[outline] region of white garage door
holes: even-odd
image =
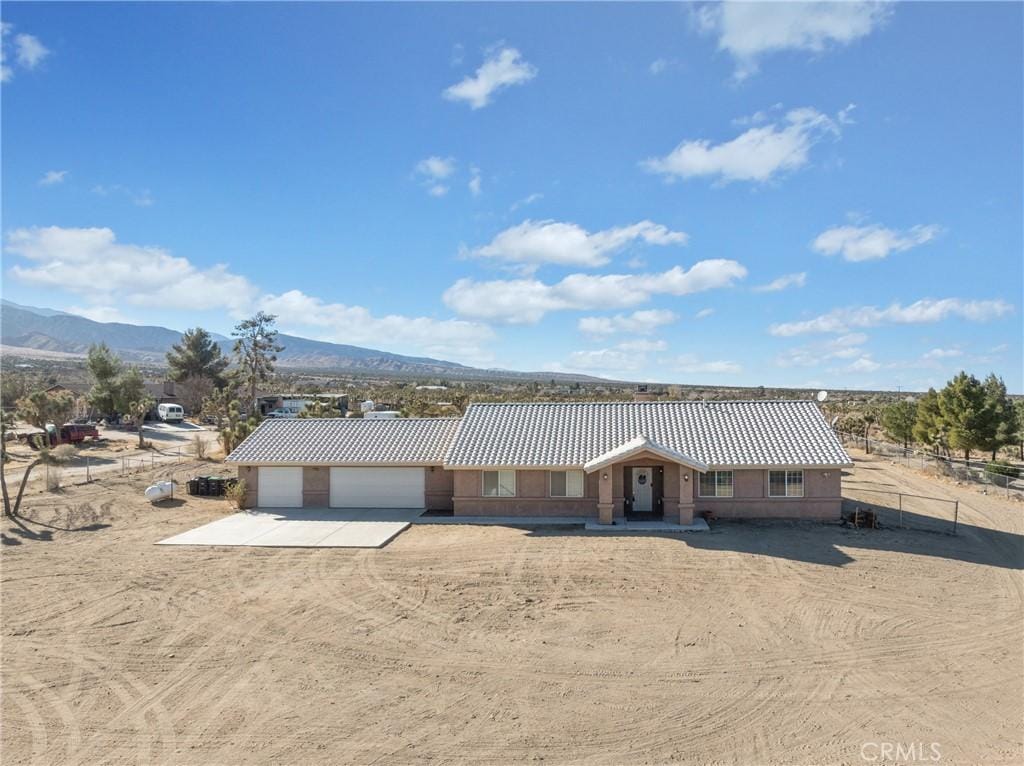
[[[340,508],[425,508],[424,485],[424,468],[378,468],[332,467],[330,471],[330,506]]]
[[[265,508],[295,508],[302,507],[302,498],[303,476],[302,467],[260,467],[258,473],[258,491],[257,500],[258,506]]]

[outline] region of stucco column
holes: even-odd
[[[694,491],[693,482],[697,480],[697,474],[689,468],[681,465],[679,476],[679,493],[680,499],[679,503],[678,522],[681,525],[689,525],[693,523],[694,507]]]
[[[612,472],[611,468],[606,468],[600,470],[599,477],[598,522],[602,524],[613,524],[613,511],[614,507],[613,498],[613,491]]]

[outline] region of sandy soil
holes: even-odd
[[[3,763],[497,763],[544,760],[549,763],[862,764],[884,743],[938,745],[944,763],[1024,763],[1024,610],[1022,506],[928,478],[881,461],[864,459],[848,480],[961,499],[960,535],[787,523],[717,523],[712,533],[681,538],[471,527],[413,527],[381,551],[154,547],[153,542],[226,513],[221,501],[192,499],[168,509],[150,508],[138,496],[153,474],[28,498],[27,513],[40,521],[3,529]]]

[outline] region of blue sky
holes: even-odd
[[[1022,60],[1022,5],[1014,3],[843,5],[63,4],[4,3],[2,87],[4,298],[102,319],[229,331],[237,319],[261,308],[278,314],[281,329],[296,334],[483,366],[566,371],[668,382],[917,389],[941,383],[961,368],[1002,374],[1012,391],[1022,391]]]

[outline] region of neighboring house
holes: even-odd
[[[373,420],[369,419],[267,420],[228,457],[247,481],[250,504],[265,507],[404,507],[449,510],[458,515],[563,516],[596,517],[605,524],[629,514],[687,524],[700,512],[711,512],[718,517],[839,519],[842,469],[853,464],[813,401],[750,401],[503,404],[471,404],[462,418]]]
[[[153,398],[154,402],[153,406],[146,416],[147,420],[159,420],[158,409],[160,404],[175,404],[184,407],[181,393],[178,389],[178,385],[174,381],[168,380],[157,383],[145,383],[144,387],[148,394]]]

